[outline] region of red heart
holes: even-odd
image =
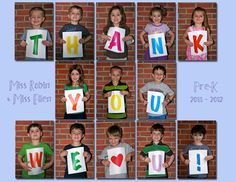
[[[123,159],[123,155],[122,154],[118,154],[116,158],[116,156],[112,156],[111,159],[111,161],[115,164],[120,167],[122,163]]]

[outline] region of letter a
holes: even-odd
[[[119,32],[115,31],[109,46],[107,47],[110,49],[111,49],[115,46],[117,46],[117,48],[119,51],[123,51],[121,49],[120,34]]]

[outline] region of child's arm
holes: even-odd
[[[166,168],[170,167],[174,161],[174,157],[175,159],[174,154],[171,155],[169,160],[163,164],[163,167]]]
[[[112,92],[106,92],[108,93],[103,93],[103,97],[104,99],[110,97]]]
[[[86,102],[87,101],[90,99],[90,95],[89,91],[85,93],[85,97],[83,97],[82,101]]]
[[[163,105],[163,106],[167,106],[173,99],[174,98],[174,94],[170,96],[169,96],[164,100]]]
[[[127,45],[129,45],[133,43],[134,43],[134,36],[132,35],[128,35],[126,36],[122,39],[125,43],[126,42]]]
[[[66,97],[64,95],[61,99],[61,102],[64,103],[67,101]]]
[[[120,91],[121,95],[126,95],[124,96],[130,97],[131,95],[129,91],[127,90],[122,90],[124,91]]]
[[[84,151],[83,155],[85,158],[85,162],[88,163],[91,159],[92,156],[89,152],[85,151]]]
[[[210,31],[211,30],[207,29],[207,35],[208,33],[207,37],[208,35],[208,41],[203,43],[206,44],[204,45],[208,46],[212,45],[214,42],[212,36],[211,37]]]
[[[190,40],[189,42],[188,35],[188,29],[187,29],[184,34],[183,37],[184,41],[188,46],[192,47],[193,45],[193,44]]]
[[[89,35],[85,38],[83,38],[78,41],[82,44],[86,44],[92,37],[92,35]]]
[[[51,157],[47,157],[49,158],[49,162],[45,163],[43,167],[43,169],[47,169],[51,167],[53,165],[54,161],[54,157],[53,156],[49,156]]]
[[[167,42],[167,47],[169,47],[169,48],[173,45],[175,37],[175,35],[171,30],[167,33],[169,34],[171,38],[169,42]]]
[[[111,37],[107,35],[105,35],[104,33],[100,35],[99,34],[98,39],[100,43],[104,43],[106,41],[111,39]]]
[[[103,159],[99,162],[102,162],[100,163],[106,167],[107,167],[111,164],[110,163],[108,159]]]
[[[44,40],[42,42],[43,45],[48,46],[52,46],[52,41]]]
[[[31,171],[32,168],[29,166],[27,162],[23,162],[23,156],[18,155],[17,158],[17,160],[22,168],[27,171]]]
[[[20,43],[21,48],[22,47],[26,47],[27,45],[26,41],[24,40],[23,39]]]
[[[134,151],[129,153],[128,153],[125,158],[126,162],[132,161],[131,160],[134,155]]]
[[[66,157],[68,153],[66,150],[64,150],[60,152],[60,157],[63,162],[66,163],[65,155]]]
[[[189,163],[189,160],[187,158],[186,160],[183,154],[183,152],[180,152],[180,158],[181,162],[185,164],[187,167]]]
[[[206,161],[212,160],[214,158],[213,155],[209,155],[204,158]]]
[[[144,35],[147,33],[144,31],[142,31],[139,36],[142,44],[145,48],[148,48],[149,46],[149,44],[145,42],[144,37]]]
[[[139,92],[139,97],[140,99],[144,106],[145,105],[147,104],[147,100],[145,99],[143,94],[141,93],[141,89]]]

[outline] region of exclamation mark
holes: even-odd
[[[199,171],[200,173],[201,169],[200,164],[201,166],[200,161],[200,154],[197,154],[197,171]]]

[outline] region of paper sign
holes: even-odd
[[[165,34],[163,33],[156,33],[158,34],[154,34],[148,35],[149,46],[149,50],[150,56],[151,58],[156,57],[166,56],[168,55],[167,52],[165,37]]]
[[[76,89],[74,90],[65,90],[65,96],[67,101],[66,102],[66,112],[67,114],[78,113],[84,112],[84,101],[82,101],[83,95],[83,89]]]
[[[67,162],[68,170],[68,174],[72,174],[84,172],[86,171],[86,168],[85,159],[83,155],[84,151],[84,147],[76,147],[78,148],[74,148],[67,150],[68,154],[67,155]]]
[[[207,53],[207,46],[203,43],[206,42],[207,42],[207,31],[191,31],[193,32],[188,32],[188,35],[189,39],[193,44],[193,46],[191,48],[191,55],[199,55]]]
[[[107,35],[111,37],[111,39],[106,42],[104,49],[114,52],[119,53],[124,53],[124,41],[122,40],[125,36],[125,29],[117,27],[110,27],[108,31]]]
[[[31,171],[28,171],[28,175],[36,175],[40,174],[44,172],[43,166],[44,156],[44,152],[43,148],[35,148],[31,149],[27,149],[26,151],[27,155],[27,160],[29,163],[27,164],[31,167]]]
[[[34,29],[36,30],[27,30],[26,41],[27,44],[26,49],[26,57],[31,58],[46,59],[46,46],[41,43],[43,42],[41,41],[46,40],[47,32],[46,30]]]
[[[70,58],[83,57],[83,47],[81,43],[79,43],[79,41],[82,37],[82,32],[80,31],[76,31],[78,32],[63,32],[63,40],[67,41],[65,42],[67,43],[63,44],[63,58]]]
[[[108,149],[108,159],[110,163],[109,167],[109,171],[110,175],[120,174],[127,173],[127,165],[125,159],[125,148],[123,147],[117,147],[119,148]]]
[[[162,115],[163,113],[163,106],[162,104],[164,100],[165,96],[164,97],[163,93],[152,91],[148,91],[147,96],[148,97],[147,102],[148,102],[147,105],[146,112],[152,114],[158,115]]]
[[[208,174],[208,165],[206,160],[204,159],[207,155],[207,150],[190,150],[189,153],[189,161],[190,159],[189,168],[189,173],[190,175],[203,174]]]
[[[125,106],[124,99],[124,95],[122,95],[121,96],[120,91],[112,91],[112,93],[110,97],[108,97],[108,113],[125,113]]]
[[[150,151],[152,152],[148,152],[148,157],[150,158],[151,162],[149,164],[149,175],[154,175],[161,174],[165,175],[166,173],[166,171],[164,167],[163,166],[165,158],[165,154],[164,151]]]

